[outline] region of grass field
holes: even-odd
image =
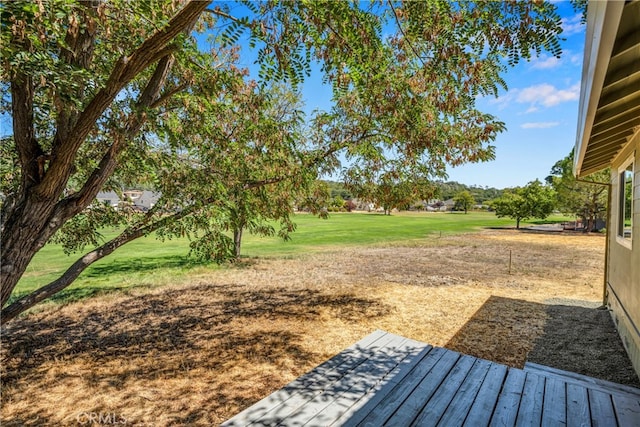
[[[3,426],[77,426],[86,414],[111,414],[128,425],[167,426],[215,426],[377,329],[496,362],[521,367],[533,352],[541,356],[534,362],[631,385],[639,384],[607,312],[595,309],[602,303],[605,236],[593,233],[552,233],[495,229],[455,234],[475,227],[509,224],[488,215],[399,215],[389,217],[369,215],[334,215],[328,222],[300,216],[299,229],[290,243],[248,238],[246,254],[254,257],[232,266],[216,267],[191,265],[185,260],[186,242],[162,245],[152,240],[136,242],[98,265],[70,289],[85,293],[92,289],[122,288],[123,292],[114,292],[40,310],[4,325],[0,353],[0,416]],[[607,329],[615,338],[609,342],[599,331]]]
[[[393,243],[409,244],[425,239],[474,231],[489,227],[514,226],[514,221],[507,218],[497,218],[493,213],[481,212],[464,213],[396,213],[390,216],[379,214],[356,213],[332,214],[326,220],[304,214],[295,216],[297,228],[290,241],[285,242],[276,237],[268,238],[245,235],[242,252],[245,258],[266,257],[287,258],[300,254],[353,246],[368,246]],[[188,257],[189,243],[187,239],[177,239],[161,242],[152,235],[132,242],[119,249],[112,255],[92,265],[78,278],[74,284],[51,299],[53,303],[67,302],[110,291],[124,291],[133,287],[151,287],[160,286],[192,274],[220,267],[214,264],[202,264]],[[65,255],[59,245],[49,244],[36,255],[16,289],[13,300],[57,278],[80,254]],[[104,230],[105,239],[114,238],[118,230]],[[545,222],[559,222],[567,219],[559,216],[548,218]],[[540,220],[521,224],[539,223]]]

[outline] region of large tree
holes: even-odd
[[[583,221],[585,231],[593,231],[596,227],[596,221],[604,217],[607,209],[608,189],[607,183],[611,180],[609,170],[604,170],[590,175],[579,181],[573,174],[573,162],[574,156],[573,151],[569,155],[554,164],[546,180],[555,190],[557,195],[558,209],[563,213],[579,216]]]
[[[300,170],[300,160],[305,154],[306,142],[303,106],[299,94],[282,85],[250,89],[234,99],[234,103],[244,107],[227,110],[224,117],[219,117],[207,127],[219,128],[216,140],[211,146],[215,147],[207,157],[206,162],[218,172],[216,180],[226,191],[225,197],[217,197],[223,201],[214,215],[221,226],[215,229],[209,225],[206,238],[197,240],[193,245],[199,255],[220,260],[240,258],[243,234],[245,230],[252,234],[271,236],[277,234],[285,240],[296,227],[291,218],[296,203],[302,200],[307,209],[315,213],[322,207],[312,201],[318,200],[315,169],[310,166],[320,164],[320,159],[307,158],[309,170]],[[234,144],[226,150],[219,150],[225,143],[219,140],[230,141]],[[250,182],[266,183],[270,185],[246,185]],[[231,242],[226,232],[231,233],[233,238]],[[278,231],[274,226],[277,221],[280,226]],[[192,129],[199,129],[198,125],[194,124]]]
[[[468,210],[472,208],[475,203],[475,200],[469,191],[465,190],[456,194],[453,199],[454,203],[455,203],[454,208],[456,210],[463,210],[466,215]]]
[[[498,217],[508,217],[516,220],[516,228],[519,229],[521,221],[533,218],[544,219],[552,213],[555,205],[555,193],[552,188],[543,185],[538,179],[529,183],[526,186],[508,190],[499,198],[492,201],[491,206]]]
[[[336,91],[336,108],[315,120],[317,134],[312,144],[296,150],[295,162],[268,174],[236,180],[245,189],[269,186],[295,175],[312,176],[335,164],[337,153],[344,148],[356,168],[380,168],[388,159],[425,177],[442,175],[445,165],[492,158],[491,142],[504,126],[493,117],[475,109],[476,95],[496,94],[507,66],[544,49],[559,56],[560,20],[553,5],[540,2],[385,2],[366,4],[346,2],[242,2],[242,7],[199,1],[132,2],[127,0],[89,1],[56,0],[48,2],[12,1],[1,5],[2,111],[13,119],[12,132],[3,139],[3,151],[12,155],[2,159],[1,285],[2,322],[69,285],[89,265],[133,239],[157,230],[164,236],[193,233],[197,240],[207,236],[208,225],[225,216],[222,204],[230,189],[228,180],[215,180],[232,170],[236,140],[226,140],[218,125],[236,109],[253,107],[234,102],[236,95],[246,90],[246,72],[236,64],[242,48],[256,48],[262,81],[277,79],[298,85],[316,60]],[[121,235],[84,255],[56,281],[7,306],[11,294],[34,255],[64,227],[76,223],[97,224],[108,219],[89,220],[99,209],[88,210],[98,191],[144,181],[163,192],[163,200],[146,215],[133,216]],[[208,42],[195,32],[205,32],[212,36]],[[89,226],[87,243],[96,236]],[[387,38],[391,25],[396,27],[396,33]],[[238,42],[246,35],[250,43]]]

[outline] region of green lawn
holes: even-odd
[[[514,226],[515,222],[507,218],[497,218],[493,213],[471,212],[466,215],[462,213],[397,213],[391,216],[379,214],[351,213],[337,213],[324,220],[304,213],[295,217],[297,228],[290,241],[285,242],[277,238],[265,238],[245,235],[242,252],[244,257],[288,257],[300,253],[350,246],[359,246],[398,242],[408,243],[447,234],[468,232],[487,227]],[[144,286],[160,286],[204,269],[222,268],[214,264],[201,264],[186,256],[189,251],[187,239],[178,239],[162,242],[151,236],[136,240],[124,246],[108,257],[92,265],[68,288],[54,297],[52,301],[59,302],[75,300],[99,293]],[[32,291],[56,278],[77,259],[79,254],[66,256],[59,245],[49,244],[36,255],[16,289],[14,298]],[[116,230],[105,230],[106,239],[116,236]],[[555,222],[567,219],[562,217],[551,217],[544,222]]]

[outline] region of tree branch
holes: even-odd
[[[404,40],[410,47],[412,51],[418,60],[422,63],[423,67],[426,67],[426,63],[419,54],[411,41],[407,38],[406,34],[403,29],[395,8],[393,4],[392,0],[387,0],[388,4],[392,11],[397,25],[399,30],[402,35]]]
[[[165,102],[178,93],[182,91],[188,87],[188,83],[182,83],[165,93],[160,96],[154,101],[150,104],[149,108],[155,109],[156,108],[162,106]]]
[[[112,174],[117,166],[117,155],[126,147],[126,142],[134,138],[141,129],[147,118],[144,110],[152,105],[163,87],[174,61],[172,54],[168,52],[158,63],[154,72],[141,94],[136,104],[137,110],[130,114],[124,132],[120,135],[115,135],[114,140],[96,168],[84,184],[79,192],[59,202],[60,207],[54,216],[63,221],[69,218],[88,206]]]
[[[92,61],[95,44],[95,40],[97,33],[97,26],[93,17],[99,5],[97,2],[84,2],[80,4],[83,25],[77,20],[74,14],[71,15],[68,29],[65,38],[65,45],[70,48],[61,47],[60,58],[69,65],[76,68],[88,69]],[[59,91],[56,91],[54,102],[55,107],[57,111],[56,124],[56,130],[61,139],[67,139],[79,115],[79,114],[73,102],[63,100]],[[85,87],[81,81],[74,93],[75,97],[80,98]],[[65,98],[69,98],[68,92]]]
[[[149,108],[156,99],[158,98],[173,64],[174,60],[173,56],[169,52],[165,56],[161,57],[152,76],[148,82],[140,96],[136,105],[138,109],[142,109]],[[137,113],[141,113],[139,110]]]
[[[328,157],[343,148],[346,143],[342,144],[336,144],[312,157],[302,164],[302,169],[313,168],[317,166]],[[297,171],[293,170],[291,173],[258,181],[246,181],[244,184],[244,189],[250,189],[273,184],[284,181],[288,179],[295,178],[297,175]]]
[[[247,28],[252,29],[252,26],[250,24],[248,25],[243,21],[225,12],[218,8],[214,9],[205,9],[205,12],[225,18],[242,25],[246,27]]]
[[[77,121],[69,133],[68,138],[63,138],[62,134],[57,131],[54,142],[51,165],[41,184],[36,188],[41,197],[54,198],[62,191],[70,174],[79,148],[93,128],[97,120],[111,104],[121,89],[154,61],[177,35],[193,24],[209,2],[191,1],[184,6],[169,22],[166,27],[158,31],[148,38],[130,55],[120,58],[115,65],[104,87],[97,93],[80,114]]]
[[[44,171],[44,167],[39,168],[38,159],[44,154],[35,137],[33,104],[34,98],[34,87],[32,78],[19,72],[11,82],[13,134],[14,142],[17,150],[22,172],[22,184],[23,192],[40,182]]]
[[[113,142],[103,156],[99,164],[86,181],[80,191],[58,202],[52,215],[48,232],[41,234],[38,239],[38,245],[43,246],[55,231],[71,217],[78,213],[91,203],[105,183],[113,173],[117,165],[117,157],[125,147],[127,142],[135,137],[142,127],[148,117],[143,110],[151,107],[159,96],[174,62],[172,53],[176,50],[176,46],[168,46],[158,50],[152,57],[154,61],[158,60],[155,70],[136,103],[136,110],[132,112],[126,122],[127,124],[123,133],[115,136]],[[182,31],[191,30],[196,20],[186,24]]]
[[[194,205],[172,215],[163,217],[157,221],[149,224],[149,217],[145,216],[142,223],[133,228],[128,228],[118,236],[97,248],[87,253],[79,259],[57,279],[29,294],[20,298],[1,310],[0,319],[3,325],[10,321],[20,314],[42,301],[61,291],[70,285],[84,270],[97,261],[111,254],[118,248],[131,241],[148,234],[174,221],[178,220],[199,210],[202,205]],[[208,199],[203,205],[213,203],[213,199]]]

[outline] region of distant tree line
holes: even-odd
[[[470,186],[453,181],[449,181],[445,182],[442,181],[434,183],[437,190],[438,197],[444,200],[453,199],[461,192],[466,191],[471,195],[477,204],[484,204],[484,203],[502,196],[504,189],[498,189],[493,187],[472,185]]]
[[[454,209],[462,211],[471,210],[473,206],[487,204],[491,201],[502,196],[505,190],[486,186],[467,185],[453,181],[422,182],[407,186],[405,181],[402,187],[397,183],[395,191],[389,191],[390,183],[381,184],[357,185],[329,180],[323,182],[327,185],[332,203],[337,204],[339,200],[348,201],[355,199],[364,200],[382,206],[396,208],[402,210],[417,206],[428,199],[452,200],[456,202]]]
[[[323,181],[328,185],[329,194],[332,199],[338,196],[344,200],[350,200],[354,198],[352,192],[348,189],[346,187],[344,183],[332,181]]]
[[[571,153],[554,164],[544,182],[535,180],[522,187],[499,189],[474,185],[467,185],[453,181],[436,181],[432,182],[401,180],[394,182],[369,182],[366,186],[350,183],[326,182],[331,194],[333,208],[345,206],[344,210],[351,211],[355,205],[351,202],[346,209],[346,202],[354,198],[365,200],[383,208],[386,214],[393,209],[403,210],[423,208],[425,199],[452,200],[451,210],[468,212],[477,205],[483,205],[500,217],[509,217],[515,220],[518,229],[521,222],[532,218],[544,219],[554,211],[580,219],[585,231],[597,231],[604,222],[607,210],[607,183],[610,179],[609,169],[592,174],[583,180],[577,180],[573,174],[573,151]]]

